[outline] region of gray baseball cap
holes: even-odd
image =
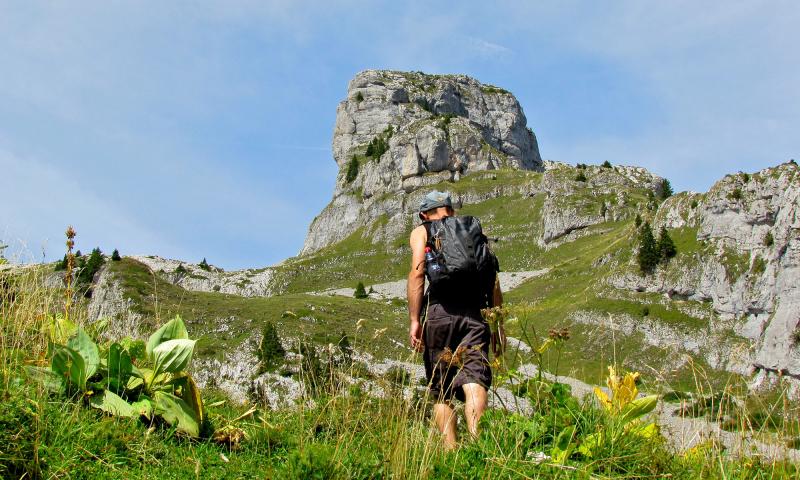
[[[441,207],[448,207],[453,208],[452,200],[448,193],[436,191],[432,191],[425,196],[419,208],[419,213],[426,212]]]

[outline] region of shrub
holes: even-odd
[[[585,182],[587,181],[587,177],[585,175],[583,171],[579,171],[575,178],[575,181],[581,182]]]
[[[188,273],[187,269],[185,268],[183,264],[179,264],[176,268],[174,272],[178,274],[184,274]]]
[[[365,152],[366,156],[370,157],[374,159],[379,159],[383,154],[389,150],[388,140],[384,139],[384,135],[378,135],[369,143]],[[393,128],[390,125],[389,129]]]
[[[697,200],[692,200],[691,204],[690,205],[691,209],[696,209],[698,207],[698,203]]]
[[[346,178],[345,176],[346,183],[350,183],[357,178],[359,170],[359,161],[357,156],[353,155],[351,159],[348,163],[346,173]]]
[[[743,197],[743,193],[741,189],[742,188],[736,187],[728,194],[728,199],[737,201],[742,199]]]
[[[649,306],[646,305],[642,307],[641,311],[641,315],[644,317],[645,317],[649,316],[650,312],[650,310]]]
[[[774,242],[774,238],[771,232],[769,230],[765,235],[763,239],[763,245],[767,247],[769,247],[773,246]]]
[[[586,169],[587,167],[587,165],[582,163],[579,163],[575,166],[579,169]]]
[[[634,221],[636,227],[639,228],[642,224],[642,219],[639,213],[637,213]]]
[[[612,164],[607,160],[603,162],[601,166],[603,167],[601,168],[612,168]]]
[[[605,218],[607,211],[607,206],[605,202],[601,202],[600,211],[600,216],[604,217]]]
[[[354,98],[356,102],[360,102],[364,100],[364,96],[363,95],[360,91],[356,93],[355,98]]]
[[[113,249],[115,250],[112,252],[111,260],[114,261],[120,261],[121,259],[121,257],[117,249]]]
[[[652,273],[659,261],[660,257],[656,242],[649,222],[645,222],[640,229],[639,242],[638,262],[642,273],[645,274]]]
[[[358,299],[368,298],[368,295],[362,282],[359,282],[356,287],[354,293],[354,297]]]
[[[269,321],[264,326],[262,330],[262,337],[256,351],[256,356],[259,361],[259,372],[272,371],[276,368],[281,365],[285,357],[286,352],[282,345],[277,331],[273,323]]]

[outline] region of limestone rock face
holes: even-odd
[[[416,189],[446,180],[457,181],[466,173],[503,168],[542,170],[542,163],[535,135],[526,125],[526,118],[516,98],[509,92],[462,75],[428,75],[421,73],[368,70],[356,75],[349,84],[346,99],[339,104],[333,138],[333,155],[339,169],[333,200],[312,223],[301,254],[307,254],[341,240],[364,224],[384,215],[394,216],[399,208],[406,214],[411,214],[415,205],[408,202],[406,196]],[[385,201],[391,195],[394,201]],[[383,144],[375,149],[376,142]]]
[[[795,164],[789,163],[752,174],[729,175],[717,182],[707,194],[679,194],[665,201],[656,214],[654,231],[664,226],[670,229],[696,229],[699,250],[691,262],[660,269],[654,275],[643,277],[632,273],[612,278],[609,283],[619,288],[663,293],[671,298],[695,300],[710,302],[721,321],[732,321],[734,333],[753,342],[750,351],[737,353],[732,370],[743,372],[749,369],[800,376],[800,352],[798,342],[800,327],[800,174]]]

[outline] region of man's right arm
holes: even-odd
[[[412,252],[410,271],[408,276],[407,289],[408,310],[410,325],[410,339],[412,348],[419,350],[421,347],[421,337],[422,331],[420,323],[420,314],[422,306],[424,285],[425,253],[425,246],[427,239],[427,235],[424,227],[418,227],[412,231],[410,239],[410,244]]]

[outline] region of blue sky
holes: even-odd
[[[74,2],[0,1],[0,241],[11,245],[6,255],[21,261],[61,258],[64,227],[73,223],[81,250],[118,248],[123,254],[154,254],[196,262],[203,258],[227,269],[266,266],[298,253],[311,220],[330,200],[337,170],[330,151],[336,106],[345,97],[347,83],[360,69],[375,68],[466,74],[509,90],[517,96],[537,137],[543,158],[568,162],[640,165],[670,179],[676,190],[704,191],[726,173],[757,170],[800,156],[800,63],[795,50],[800,42],[800,4],[792,1],[444,2],[323,2],[232,0],[224,2]]]

